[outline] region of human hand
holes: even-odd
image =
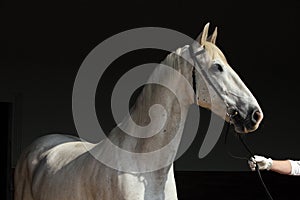
[[[270,158],[266,158],[263,156],[254,155],[256,156],[252,157],[251,158],[248,162],[249,166],[252,171],[255,171],[257,164],[259,169],[260,170],[270,170],[272,166],[273,162],[274,161]]]

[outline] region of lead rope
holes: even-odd
[[[231,153],[227,147],[227,138],[230,126],[231,118],[233,116],[229,116],[229,123],[227,125],[225,135],[225,144],[227,151],[228,154],[232,157],[236,159],[242,159],[249,160],[248,158],[236,156]],[[259,179],[267,195],[270,200],[273,200],[273,198],[268,189],[265,183],[264,182],[259,169],[258,164],[257,164],[255,168],[256,171],[259,177]],[[241,136],[241,134],[238,134],[238,137],[242,144],[246,150],[250,155],[250,158],[254,158],[254,154],[253,153],[249,147],[246,143]]]

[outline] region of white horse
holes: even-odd
[[[173,92],[163,87],[153,84],[145,85],[135,104],[130,111],[131,116],[127,116],[121,124],[112,130],[108,138],[96,144],[85,142],[79,138],[72,136],[56,134],[44,136],[33,142],[22,154],[16,167],[15,174],[15,200],[110,200],[114,199],[131,200],[177,200],[176,186],[173,171],[173,161],[179,144],[178,140],[172,144],[172,139],[176,138],[178,132],[182,133],[183,126],[190,105],[194,103],[211,110],[229,123],[229,115],[234,114],[230,121],[234,126],[236,131],[240,133],[248,133],[257,129],[263,117],[262,111],[255,98],[239,77],[229,65],[220,49],[215,44],[217,33],[217,28],[209,38],[208,35],[209,24],[206,24],[200,36],[198,45],[187,45],[169,54],[163,62],[175,70],[169,73],[159,68],[155,69],[150,77],[150,80],[159,80],[174,87]],[[153,117],[157,117],[165,122],[161,130],[151,137],[137,138],[124,133],[119,126],[126,127],[128,131],[135,128],[131,127],[133,121],[141,126],[146,126],[150,120],[148,112],[153,104],[164,106],[165,112],[160,116],[156,113],[152,113]],[[106,145],[110,141],[127,152],[143,153],[152,152],[161,149],[168,144],[172,145],[167,152],[162,152],[151,160],[138,160],[134,155],[127,157],[125,161],[117,152],[112,152]],[[117,161],[119,168],[115,169],[100,162],[89,152],[91,151],[99,156],[103,156],[108,153],[113,153],[113,159]],[[145,163],[161,163],[167,164],[155,170],[143,171],[131,171],[121,170],[126,166],[130,166],[136,169],[148,168]],[[183,83],[182,79],[176,79],[176,72],[180,73],[189,84]],[[174,92],[180,94],[180,99],[176,98]],[[181,135],[177,136],[180,140]]]

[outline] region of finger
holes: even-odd
[[[251,157],[250,160],[250,162],[256,163],[256,161],[254,157]]]
[[[249,161],[248,163],[250,167],[251,168],[256,168],[256,164],[251,161]]]

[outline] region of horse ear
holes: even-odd
[[[207,23],[204,27],[203,31],[202,32],[199,37],[201,39],[199,41],[200,45],[203,45],[207,40],[208,35],[209,25],[211,23]]]
[[[209,41],[214,44],[216,43],[217,33],[217,27],[216,27],[213,33],[208,39],[208,41]]]

